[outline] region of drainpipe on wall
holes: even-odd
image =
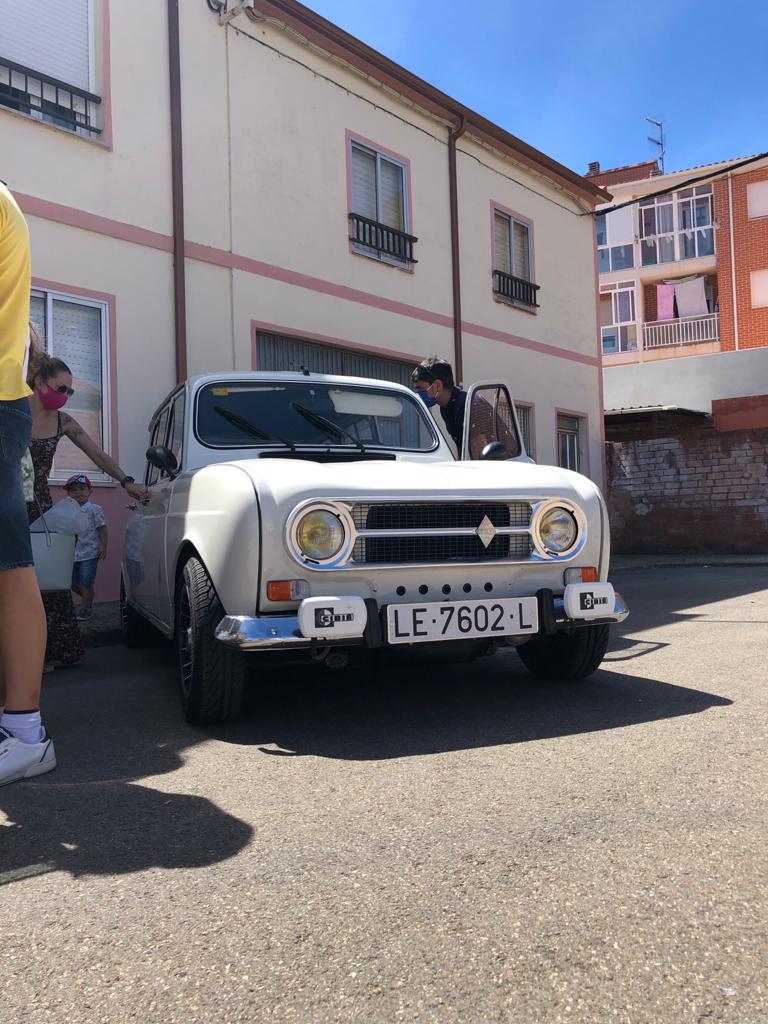
[[[732,298],[733,309],[735,350],[739,351],[739,341],[738,318],[736,284],[735,260],[733,216],[732,175],[729,173],[727,177],[728,181],[728,200],[729,234]]]
[[[182,131],[180,52],[179,12],[178,0],[167,0],[170,100],[171,181],[172,191],[175,347],[175,363],[177,383],[186,379],[187,373],[185,260],[184,249],[184,217]]]
[[[454,343],[454,376],[457,384],[462,383],[463,373],[460,261],[456,145],[457,141],[466,132],[466,119],[462,116],[457,127],[450,131],[448,142],[449,188],[451,243]]]

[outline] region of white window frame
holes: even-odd
[[[748,219],[752,220],[762,218],[768,217],[768,179],[764,179],[747,184],[747,203]]]
[[[493,222],[494,237],[493,242],[493,271],[503,272],[500,267],[495,266],[496,260],[495,237],[495,219],[497,215],[507,221],[507,242],[509,253],[509,263],[511,270],[511,275],[530,284],[534,284],[533,267],[532,232],[532,224],[516,216],[504,209],[494,205],[493,210],[494,217]],[[515,224],[526,230],[528,261],[528,277],[522,277],[515,264],[515,248],[513,244],[513,228]]]
[[[109,307],[106,301],[79,295],[73,295],[63,291],[33,287],[30,295],[45,299],[46,339],[40,339],[49,355],[56,356],[55,341],[53,337],[53,302],[57,300],[99,309],[100,313],[101,343],[101,376],[102,430],[101,447],[105,452],[110,453],[112,444],[112,413],[110,379],[111,374],[109,336]],[[114,482],[109,475],[97,470],[88,474],[93,483],[111,484]],[[51,484],[60,484],[66,481],[68,474],[58,475],[56,471],[56,457],[50,479]]]
[[[635,269],[636,257],[634,241],[612,244],[610,238],[609,221],[608,214],[598,211],[597,217],[604,217],[605,233],[605,243],[597,245],[598,257],[598,269],[599,273],[606,273],[626,271]],[[629,247],[631,250],[632,258],[632,262],[630,266],[618,267],[613,267],[613,252],[617,249],[625,249]],[[608,257],[608,268],[600,268],[600,253],[607,253]]]
[[[636,281],[625,281],[612,284],[600,286],[600,296],[610,295],[611,299],[612,321],[610,325],[601,325],[601,350],[603,355],[615,355],[638,350],[638,338],[636,312]],[[630,319],[622,319],[619,310],[619,295],[629,293],[630,311]],[[613,351],[604,351],[605,332],[612,332],[616,334],[617,340],[617,348]],[[627,330],[625,339],[622,339],[622,328],[628,329],[631,325],[635,327],[635,338],[631,339]],[[630,346],[630,341],[634,339],[634,348]]]
[[[664,266],[674,262],[685,262],[690,259],[705,258],[713,258],[717,255],[716,243],[714,205],[714,193],[712,185],[702,185],[656,197],[651,201],[643,202],[642,197],[638,202],[637,226],[639,254],[639,264],[641,268],[647,267]],[[691,204],[692,211],[695,210],[695,199],[709,198],[709,223],[682,229],[680,213],[681,207],[686,204]],[[659,253],[659,239],[672,239],[673,259],[650,263],[643,262],[643,242],[656,242],[656,257]],[[672,231],[658,233],[658,209],[662,206],[672,206]],[[713,253],[700,254],[698,232],[712,231]],[[644,234],[643,211],[647,209],[654,209],[656,233]],[[683,255],[682,235],[694,233],[695,254],[691,256]],[[689,191],[691,195],[682,195]]]
[[[409,168],[407,163],[389,153],[351,137],[348,143],[349,147],[350,203],[349,213],[357,213],[352,207],[351,182],[353,154],[355,149],[374,157],[376,162],[375,173],[376,223],[395,231],[401,230],[406,234],[411,234],[409,200],[410,191]],[[402,204],[403,208],[403,229],[398,229],[384,223],[381,219],[382,200],[381,191],[381,177],[380,168],[382,159],[400,168],[403,176]],[[377,253],[358,242],[351,242],[352,250],[356,253],[399,268],[413,269],[409,261],[399,260],[385,253]]]

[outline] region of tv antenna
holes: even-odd
[[[665,173],[664,159],[666,154],[663,121],[649,117],[645,117],[645,120],[657,129],[658,137],[652,136],[648,136],[648,141],[652,143],[657,148],[658,152],[657,156],[660,166],[662,175]]]

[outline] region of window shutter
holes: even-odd
[[[404,217],[403,173],[402,167],[380,157],[381,191],[381,223],[401,231],[405,230]]]
[[[40,347],[46,350],[47,346],[46,305],[46,300],[44,296],[32,294],[30,298],[30,320],[34,327],[37,333]]]
[[[91,90],[90,61],[90,30],[88,14],[89,0],[69,0],[65,3],[50,2],[45,4],[20,3],[15,0],[0,0],[0,22],[2,26],[2,39],[0,43],[0,54],[7,59],[76,87]]]
[[[511,275],[510,242],[509,237],[510,223],[509,218],[498,212],[494,213],[494,269]]]
[[[626,245],[634,242],[635,230],[635,220],[634,207],[630,206],[619,210],[610,212],[607,216],[608,241],[611,246]]]
[[[102,307],[54,298],[52,304],[52,319],[50,353],[62,360],[71,368],[75,393],[68,402],[67,409],[88,434],[103,447],[109,443],[105,435],[103,416],[102,347]],[[58,446],[54,462],[54,475],[57,479],[66,478],[73,473],[82,471],[102,479],[102,473],[81,451],[64,438]]]
[[[353,145],[351,155],[351,174],[352,212],[375,221],[377,217],[376,196],[376,159],[374,155]]]
[[[513,272],[515,276],[530,282],[529,231],[528,227],[515,221],[514,224],[514,268]]]

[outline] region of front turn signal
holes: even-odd
[[[300,600],[308,596],[309,592],[309,586],[307,582],[303,580],[272,580],[267,582],[266,592],[268,600],[278,602],[283,602]]]
[[[564,574],[565,584],[586,583],[595,583],[599,580],[597,567],[579,567],[567,569]]]

